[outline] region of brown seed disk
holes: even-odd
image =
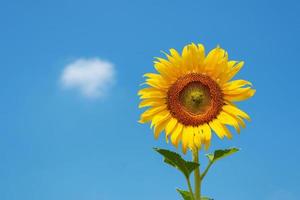
[[[173,117],[183,124],[187,126],[197,126],[211,121],[216,118],[222,109],[223,105],[224,105],[223,96],[222,92],[218,84],[208,76],[201,74],[194,73],[190,73],[180,78],[169,88],[167,98],[168,109],[169,109]],[[180,94],[191,84],[198,84],[202,86],[207,92],[210,96],[210,103],[206,111],[199,114],[196,114],[189,111],[182,105],[182,101],[180,99]]]

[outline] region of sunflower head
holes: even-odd
[[[186,153],[187,149],[199,149],[204,145],[207,150],[210,146],[212,131],[221,139],[225,137],[232,138],[232,135],[227,126],[233,126],[239,134],[240,126],[245,127],[244,119],[250,120],[249,116],[244,112],[235,106],[232,102],[243,101],[253,96],[255,92],[250,82],[243,80],[231,80],[243,66],[243,62],[232,61],[228,60],[228,55],[226,51],[219,47],[212,50],[206,56],[203,45],[188,44],[179,54],[175,49],[170,49],[170,54],[166,54],[167,59],[158,58],[153,64],[158,73],[148,73],[144,75],[146,79],[145,83],[148,87],[141,89],[138,94],[142,100],[139,107],[149,107],[141,116],[140,122],[143,123],[151,122],[151,127],[154,127],[154,132],[155,138],[158,138],[161,132],[165,132],[167,142],[171,139],[171,143],[177,147],[181,141],[183,153]]]

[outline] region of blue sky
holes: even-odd
[[[143,80],[142,74],[153,70],[152,63],[153,57],[162,55],[160,51],[172,48],[180,49],[186,44],[192,42],[204,44],[208,50],[219,44],[228,51],[231,59],[244,60],[246,64],[237,77],[252,81],[257,92],[254,98],[238,105],[249,113],[253,119],[242,132],[231,141],[214,138],[211,150],[233,146],[242,147],[241,151],[235,155],[219,162],[212,168],[204,183],[203,193],[218,200],[280,200],[300,200],[299,122],[299,48],[300,20],[299,15],[300,3],[295,0],[278,1],[244,1],[232,0],[226,1],[180,0],[166,1],[159,0],[145,1],[98,1],[94,0],[4,1],[0,2],[0,89],[1,93],[0,108],[0,200],[153,200],[180,199],[174,188],[186,188],[184,178],[176,171],[163,164],[160,156],[153,152],[152,147],[174,148],[164,143],[163,137],[156,142],[148,125],[141,125],[137,123],[139,116],[137,91]],[[111,62],[115,69],[114,82],[104,96],[96,98],[87,98],[78,91],[65,89],[61,85],[61,75],[66,66],[76,60],[95,58]]]

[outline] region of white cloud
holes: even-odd
[[[69,64],[65,68],[61,76],[61,82],[63,87],[67,89],[75,89],[80,91],[80,93],[86,97],[93,98],[100,97],[104,96],[109,88],[111,87],[115,80],[115,72],[113,64],[107,61],[104,61],[98,58],[92,58],[88,59],[80,58]]]

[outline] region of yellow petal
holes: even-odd
[[[233,65],[229,70],[229,71],[226,75],[226,77],[224,77],[223,82],[226,82],[230,80],[240,71],[244,64],[243,60],[242,62],[239,62],[236,64],[236,61],[231,61],[227,63],[229,64],[227,65],[234,64],[236,65]]]
[[[138,95],[141,96],[148,93],[155,92],[161,92],[163,91],[156,88],[151,87],[147,87],[147,88],[140,89],[138,92]]]
[[[241,101],[243,101],[252,97],[256,92],[256,90],[250,88],[244,91],[240,91],[242,92],[240,94],[236,94],[232,95],[233,94],[228,94],[224,93],[224,99],[230,101],[236,102]]]
[[[240,117],[233,114],[229,113],[225,111],[221,111],[229,115],[235,119],[242,128],[245,128],[246,126],[245,121],[244,123],[243,119],[240,118]]]
[[[243,111],[234,106],[230,105],[224,105],[222,109],[227,112],[233,115],[239,116],[250,121],[250,118],[248,114],[247,114]]]
[[[223,49],[219,47],[216,47],[216,48],[210,51],[204,61],[204,63],[207,69],[208,68],[214,68],[217,64],[219,62],[223,59],[226,54],[226,51]]]
[[[174,73],[175,78],[181,75],[182,73],[181,65],[182,63],[182,59],[179,53],[174,49],[170,49],[170,54],[172,55],[168,55],[166,52],[165,54],[167,57],[170,63],[169,65],[172,66],[169,68],[171,68],[173,73]]]
[[[156,98],[149,98],[151,99],[146,99],[141,101],[139,105],[139,108],[148,107],[149,107],[152,106],[150,107],[165,105],[166,103],[166,99]]]
[[[187,45],[183,48],[182,53],[182,58],[189,56],[188,55],[188,45]]]
[[[245,122],[243,121],[244,120],[237,116],[231,116],[234,117],[241,127],[245,128],[246,126]]]
[[[198,46],[198,52],[201,58],[202,56],[204,61],[205,56],[205,49],[204,45],[200,44],[196,45]]]
[[[198,127],[194,127],[194,142],[197,148],[200,149],[201,149],[202,137],[201,139],[202,130]]]
[[[205,140],[211,140],[211,130],[210,126],[206,123],[202,125],[201,126],[202,130],[205,136]]]
[[[222,90],[224,91],[225,90],[232,90],[242,87],[248,86],[252,86],[252,83],[248,81],[244,80],[236,80],[228,82],[222,86]]]
[[[181,60],[181,57],[178,51],[172,48],[171,50],[170,48],[170,53],[173,58],[178,61]]]
[[[211,128],[216,134],[219,138],[223,139],[225,135],[225,133],[221,126],[220,127],[220,122],[219,124],[218,120],[214,119],[216,120],[214,120],[210,122],[209,121],[209,125]]]
[[[196,70],[198,66],[199,63],[198,58],[198,48],[193,42],[190,46],[189,44],[189,51],[190,57],[189,55],[190,67],[190,71],[197,72],[197,70]]]
[[[226,114],[228,113],[222,111],[218,116],[217,119],[218,117],[218,119],[221,123],[233,126],[238,133],[240,133],[240,128],[237,120],[229,114]]]
[[[215,80],[219,82],[221,77],[222,77],[224,73],[227,73],[227,69],[228,55],[226,51],[224,54],[224,57],[220,60],[219,60],[215,66],[211,71],[210,73],[211,75],[214,79]]]
[[[155,61],[154,64],[155,69],[165,78],[171,80],[177,77],[178,71],[172,64],[165,60],[160,58],[156,58],[160,60],[160,61],[162,60],[166,61],[164,62],[166,63],[160,62]]]
[[[173,133],[171,134],[171,138],[170,138],[173,145],[177,148],[182,134],[183,126],[181,123],[177,123],[176,127],[174,129]]]
[[[227,129],[226,125],[224,125],[221,123],[220,123],[222,127],[223,131],[224,129],[225,134],[228,139],[232,139],[232,135],[228,128]]]
[[[152,87],[162,90],[167,90],[169,86],[170,83],[159,74],[149,73],[145,74],[144,73],[144,77],[147,77],[145,84],[146,84]]]
[[[142,76],[148,78],[153,79],[162,79],[162,76],[160,74],[154,73],[147,73]]]
[[[201,44],[196,45],[198,46],[197,51],[198,49],[197,54],[197,60],[198,64],[197,69],[196,69],[198,73],[202,73],[204,68],[205,53],[205,49],[203,45]]]
[[[247,88],[237,88],[233,90],[228,90],[230,91],[226,90],[223,90],[223,93],[226,95],[237,95],[245,93],[249,91],[250,90],[254,90],[250,87],[245,87]]]
[[[189,72],[193,69],[192,62],[192,58],[190,50],[190,47],[191,49],[190,45],[186,45],[188,46],[185,46],[182,52],[182,61],[184,64],[182,67],[183,72],[185,73]]]
[[[164,121],[169,118],[170,114],[168,110],[164,110],[156,114],[153,118],[151,122],[151,128],[156,125],[158,125],[162,123]]]
[[[193,142],[193,128],[192,126],[188,126],[183,128],[182,139],[182,150],[184,154],[185,154],[187,150],[187,146],[188,148],[191,142],[192,140]]]
[[[216,126],[218,126],[220,130],[227,138],[231,139],[232,138],[232,134],[231,133],[226,126],[221,123],[218,119],[213,120],[215,121]]]
[[[154,136],[156,140],[158,138],[160,134],[163,130],[168,122],[170,118],[170,115],[166,116],[165,118],[161,118],[161,121],[157,122],[154,126]]]
[[[163,106],[154,107],[150,108],[143,113],[141,114],[141,118],[139,122],[141,123],[145,123],[151,120],[155,115],[156,114],[162,111],[167,109],[167,105],[161,105]]]
[[[211,129],[209,125],[205,123],[206,124],[201,125],[202,133],[203,131],[204,137],[205,148],[207,151],[210,145],[211,139],[212,134],[211,136]]]
[[[177,119],[176,119],[172,117],[166,127],[165,131],[166,133],[166,137],[167,137],[171,134],[175,127],[177,123]]]
[[[166,98],[167,94],[168,93],[159,90],[155,88],[143,88],[145,89],[141,89],[138,93],[138,95],[139,95],[141,99],[154,98]]]

